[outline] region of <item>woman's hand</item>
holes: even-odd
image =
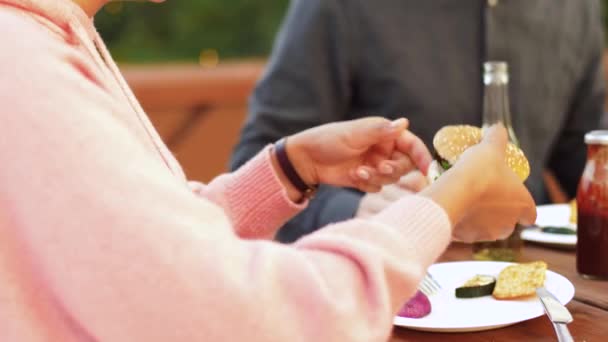
[[[426,171],[432,159],[428,150],[419,138],[407,130],[409,123],[406,119],[391,121],[384,118],[372,117],[356,120],[329,124],[310,129],[288,138],[286,148],[289,158],[302,179],[309,184],[327,184],[346,187],[353,187],[365,192],[379,192],[383,185],[397,182],[401,176],[417,168]]]
[[[507,237],[513,230],[517,223],[530,224],[534,222],[536,217],[535,203],[532,197],[517,175],[510,169],[505,161],[507,134],[503,126],[493,126],[485,134],[481,143],[465,151],[456,164],[422,193],[432,199],[445,209],[454,225],[453,237],[458,240],[469,242],[480,240],[495,240]]]

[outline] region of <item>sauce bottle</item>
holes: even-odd
[[[576,258],[577,272],[586,278],[608,280],[608,131],[593,131],[585,134],[585,142],[588,148],[586,165],[577,190],[577,239]]]

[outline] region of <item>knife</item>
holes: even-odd
[[[535,290],[548,316],[552,323],[557,335],[559,342],[574,342],[572,336],[567,328],[567,324],[573,321],[573,317],[565,306],[559,302],[555,296],[545,288],[542,287]]]

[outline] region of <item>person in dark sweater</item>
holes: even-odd
[[[471,0],[463,1],[441,0],[292,0],[266,71],[252,95],[249,114],[231,161],[231,169],[237,169],[264,147],[282,137],[320,124],[357,118],[372,114],[393,118],[405,116],[411,121],[411,130],[429,145],[435,132],[445,124],[481,124],[483,92],[482,63],[489,60],[508,61],[510,72],[510,94],[513,125],[521,146],[530,160],[532,172],[526,184],[539,204],[548,201],[541,174],[546,169],[551,171],[569,196],[573,197],[585,160],[584,132],[598,128],[604,105],[604,87],[602,71],[603,37],[599,0]],[[353,189],[321,187],[308,209],[288,223],[276,237],[283,242],[292,241],[327,224],[356,216],[370,215],[408,192],[401,186],[387,186],[379,194],[364,194]],[[413,174],[403,181],[416,189],[424,185],[422,176]]]

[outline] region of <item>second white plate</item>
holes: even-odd
[[[536,225],[542,227],[551,226],[568,227],[576,230],[576,225],[570,222],[571,210],[569,204],[554,204],[552,205],[542,205],[537,207],[537,216]],[[522,231],[521,236],[523,240],[538,243],[550,245],[558,247],[569,248],[575,248],[577,241],[577,235],[566,235],[546,233],[537,228],[530,228]]]

